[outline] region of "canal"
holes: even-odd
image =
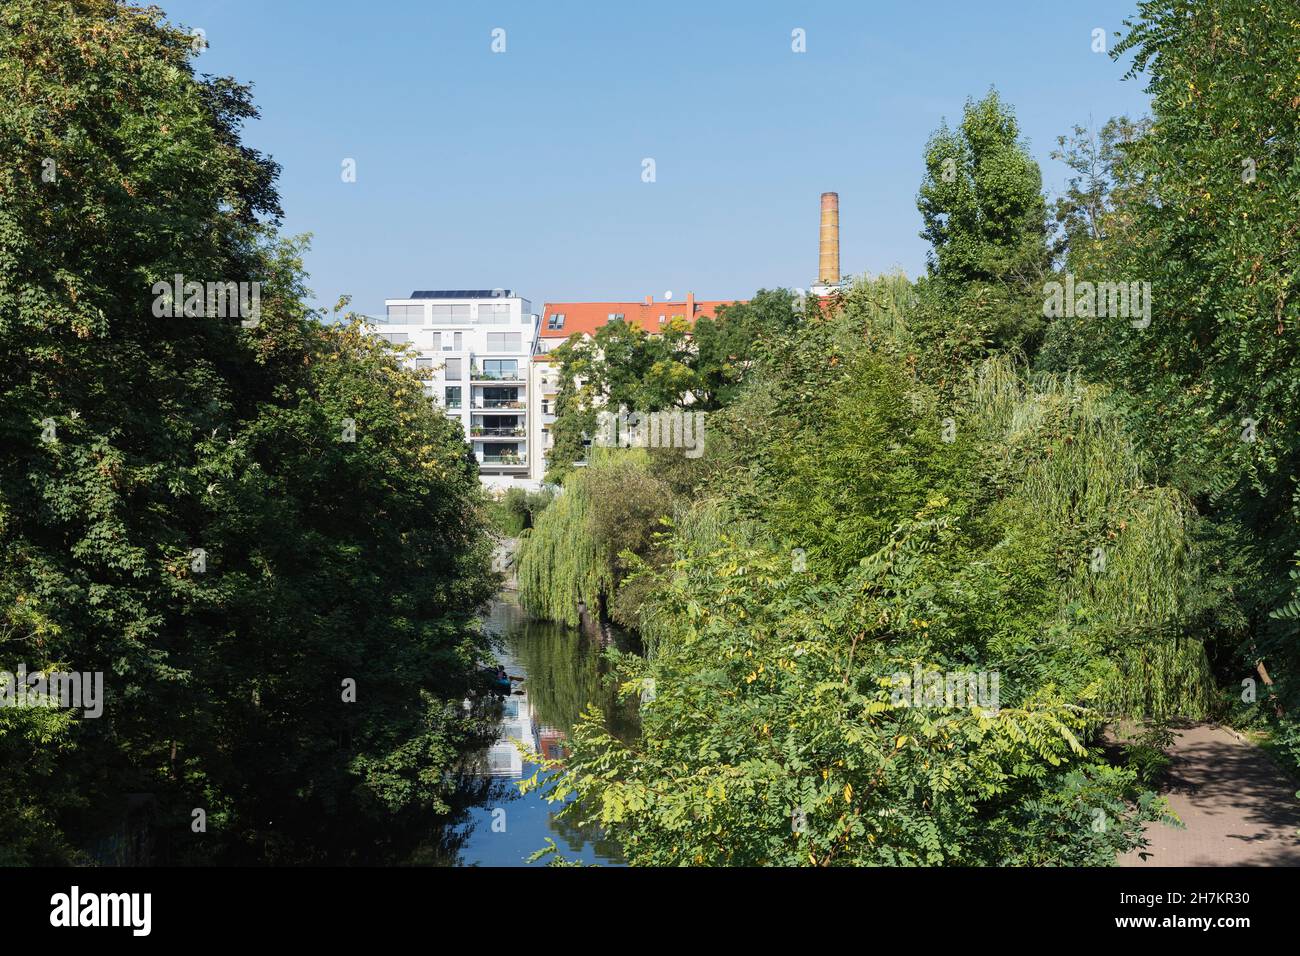
[[[568,735],[582,710],[595,703],[608,715],[609,729],[624,740],[636,731],[635,704],[618,705],[602,652],[602,638],[594,628],[581,630],[545,621],[528,620],[512,591],[504,591],[492,602],[483,620],[494,640],[497,656],[509,674],[525,678],[503,702],[497,740],[470,764],[466,789],[474,795],[448,835],[453,854],[447,862],[461,866],[524,866],[529,856],[554,840],[565,860],[606,865],[624,865],[616,845],[595,827],[580,828],[570,819],[555,819],[559,806],[547,803],[539,789],[521,796],[517,783],[533,774],[536,766],[524,759],[514,739],[549,758],[564,759]],[[634,640],[615,629],[607,629],[604,640],[623,650],[636,650]]]

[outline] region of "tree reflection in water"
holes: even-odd
[[[538,791],[521,797],[515,782],[533,772],[533,765],[502,759],[518,752],[504,744],[513,736],[550,757],[562,759],[564,743],[581,712],[593,704],[606,714],[611,733],[628,740],[638,732],[635,701],[617,703],[616,686],[602,652],[604,643],[622,650],[639,650],[634,639],[611,628],[589,627],[579,630],[550,622],[529,620],[512,594],[505,593],[492,603],[483,621],[494,638],[498,656],[510,674],[524,676],[523,683],[502,710],[497,743],[466,763],[458,791],[457,810],[447,822],[443,839],[421,847],[416,862],[438,865],[518,865],[553,838],[566,858],[585,862],[620,863],[622,858],[616,843],[594,826],[580,828],[574,819],[557,819]],[[493,828],[493,812],[504,817],[505,829]]]

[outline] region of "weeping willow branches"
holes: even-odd
[[[1008,526],[1048,537],[1058,557],[1062,578],[1057,621],[1047,626],[1052,633],[1068,633],[1079,657],[1100,655],[1106,663],[1097,701],[1102,708],[1133,717],[1206,716],[1213,698],[1213,680],[1203,644],[1190,634],[1189,595],[1196,589],[1199,570],[1192,528],[1196,518],[1188,499],[1176,490],[1144,483],[1145,464],[1103,390],[1069,375],[1026,376],[1009,357],[995,357],[972,372],[969,406],[1003,471],[1014,475],[1012,490],[997,508]]]

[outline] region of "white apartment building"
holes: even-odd
[[[425,393],[461,426],[477,460],[483,485],[495,490],[516,486],[535,489],[538,482],[531,478],[529,383],[530,361],[538,331],[539,317],[531,312],[531,302],[506,290],[466,290],[416,291],[407,298],[385,300],[386,316],[376,321],[371,331],[393,343],[411,346],[410,364],[421,373]]]

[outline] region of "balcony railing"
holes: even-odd
[[[499,371],[491,371],[478,367],[472,367],[471,372],[471,379],[485,381],[523,381],[523,373],[519,369]]]
[[[482,399],[475,402],[474,409],[497,409],[501,408],[512,409],[522,409],[526,408],[526,404],[525,400],[519,399]]]
[[[526,429],[522,427],[497,427],[471,426],[471,436],[476,437],[523,437],[526,433]]]
[[[525,413],[521,410],[515,409],[499,410],[488,412],[477,408],[474,412],[474,418],[471,424],[475,427],[523,427]],[[510,419],[509,424],[503,425],[499,420],[497,426],[488,426],[485,420],[488,416],[497,419]]]
[[[446,402],[444,407],[449,410],[458,410],[462,408],[462,401],[450,401]]]
[[[527,457],[519,455],[483,455],[480,459],[481,464],[508,466],[527,466]]]

